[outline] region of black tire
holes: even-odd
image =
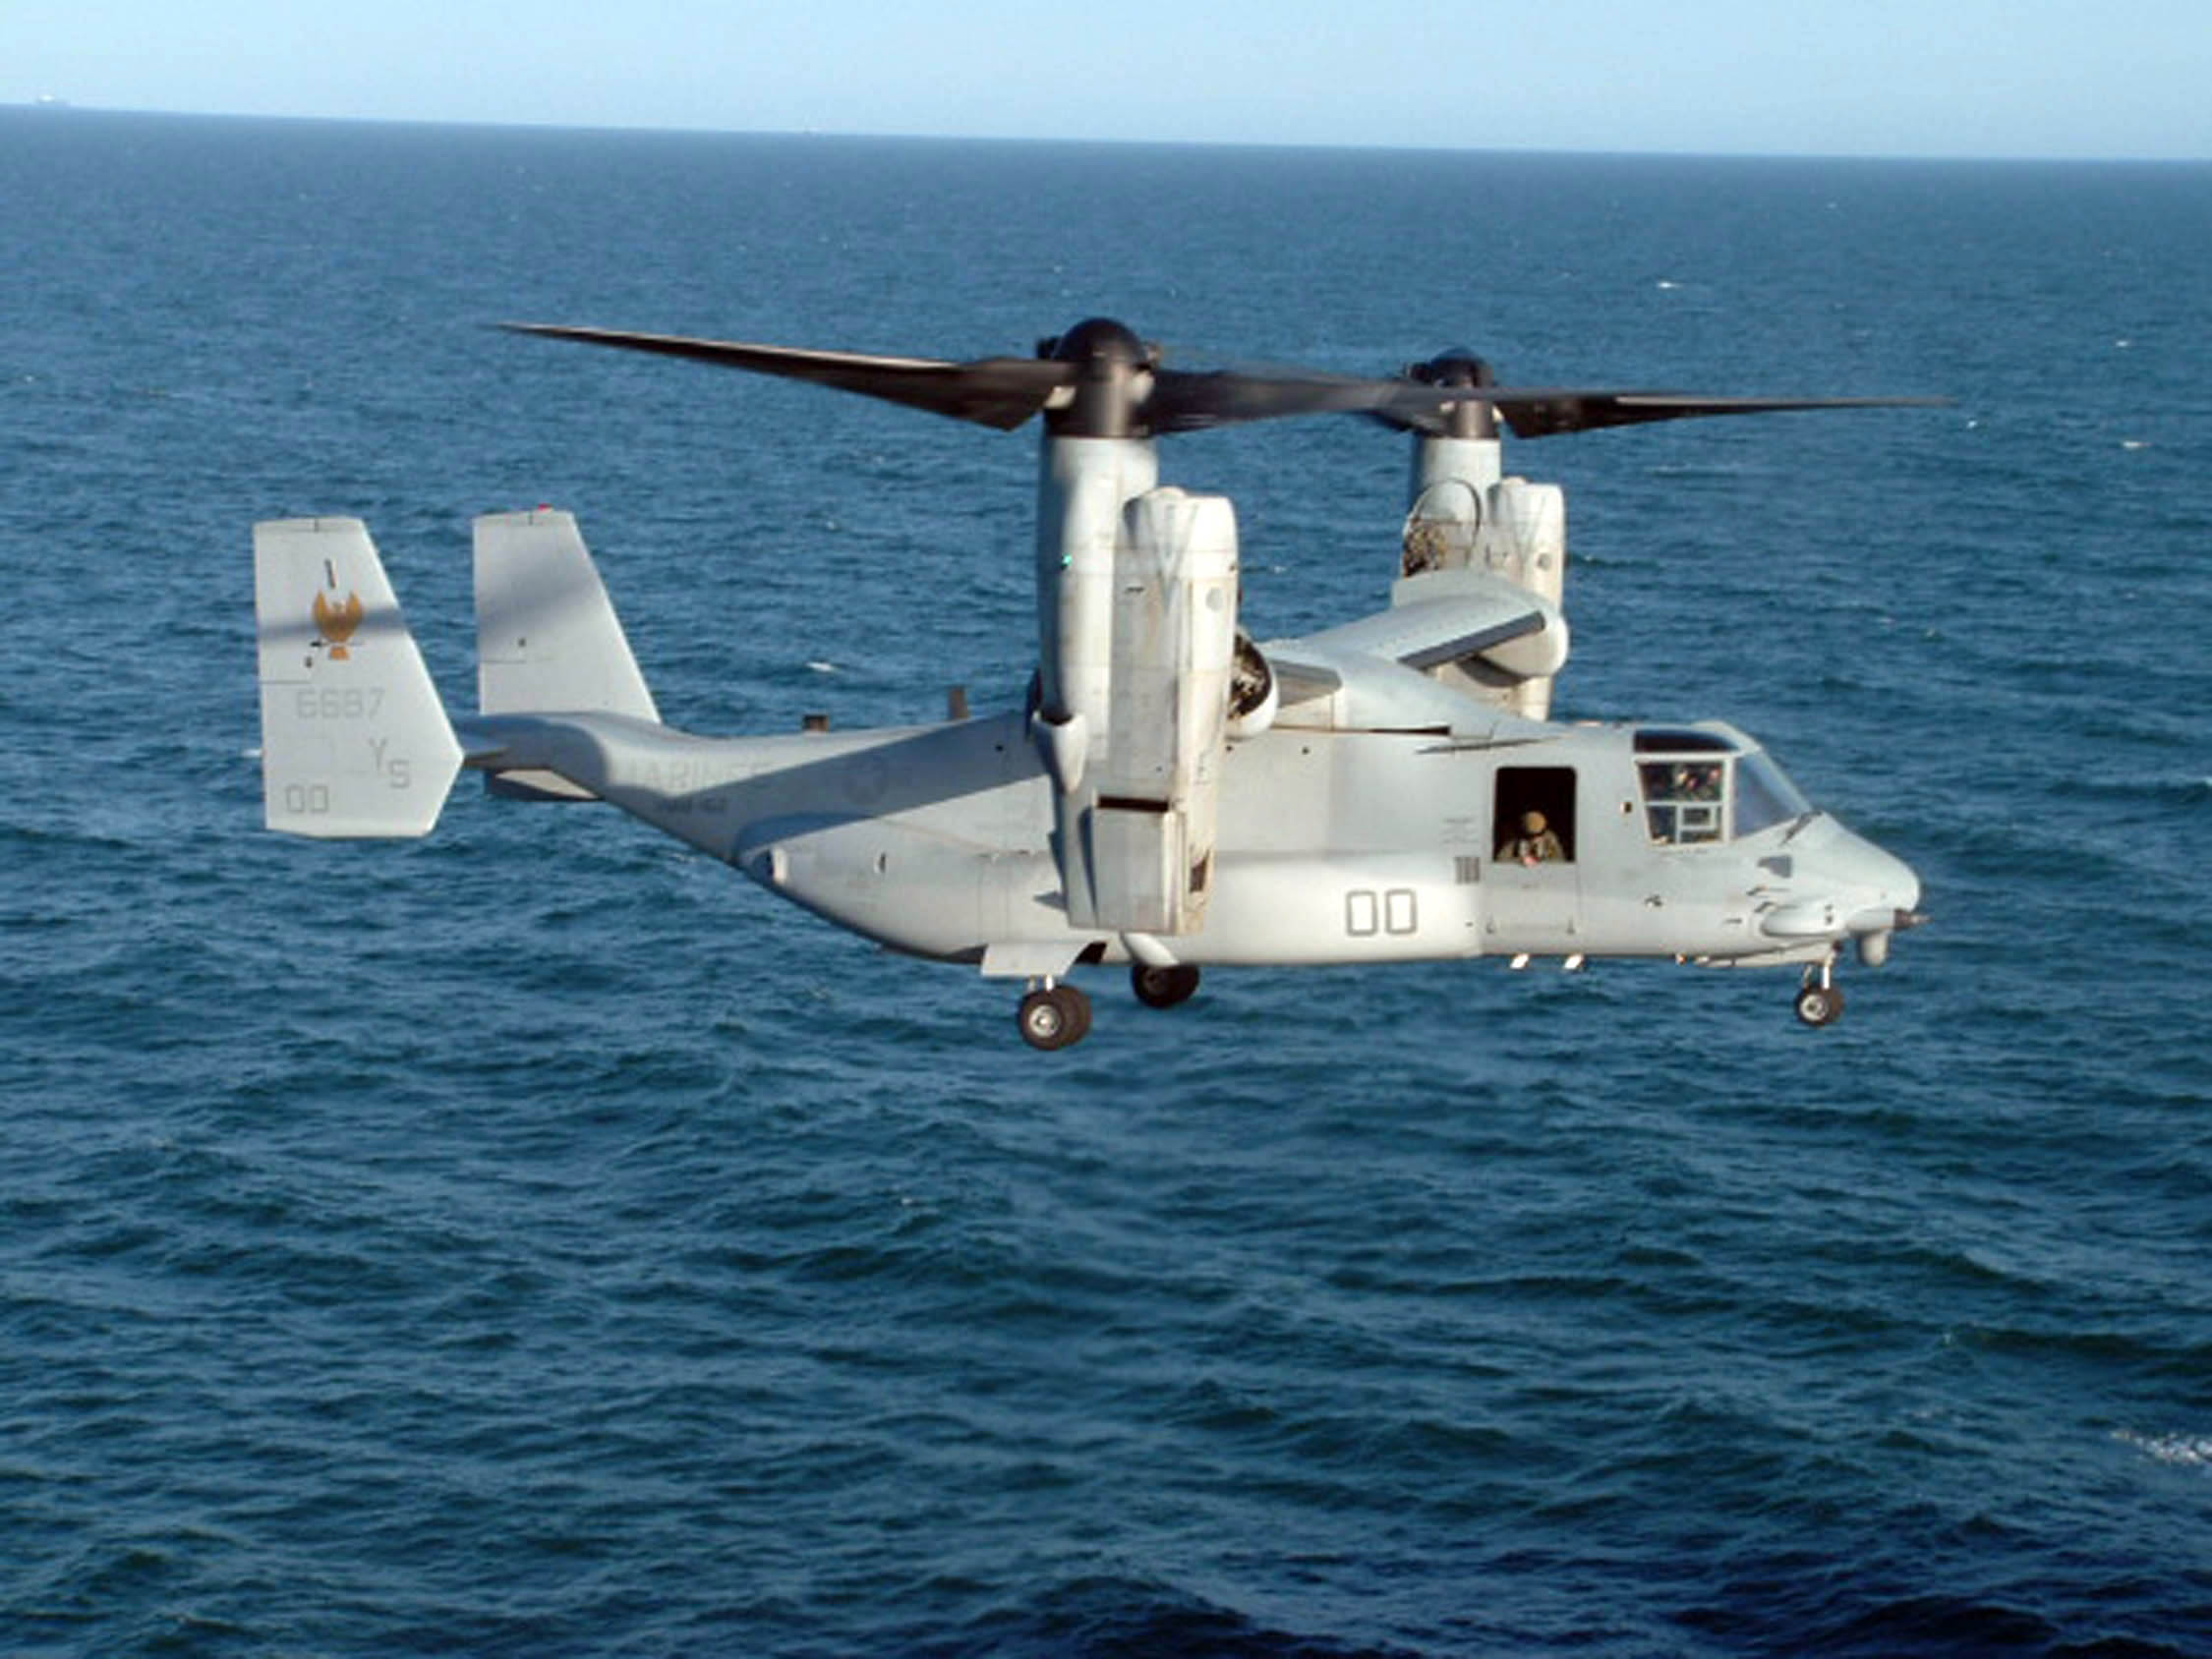
[[[1080,1041],[1089,1034],[1092,1025],[1093,1011],[1092,1001],[1088,995],[1073,984],[1062,983],[1054,988],[1052,995],[1060,1001],[1067,1014],[1069,1034],[1062,1046],[1069,1046]]]
[[[1076,986],[1062,984],[1047,990],[1032,991],[1022,998],[1018,1010],[1018,1026],[1024,1041],[1034,1048],[1049,1052],[1066,1048],[1081,1040],[1091,1028],[1092,1011],[1089,998]]]
[[[1059,1050],[1074,1040],[1069,1007],[1055,993],[1039,990],[1024,995],[1018,1008],[1018,1025],[1023,1040],[1036,1049],[1044,1051]]]
[[[1199,969],[1183,963],[1161,968],[1134,962],[1132,968],[1132,989],[1139,1001],[1153,1008],[1169,1008],[1186,1001],[1199,988]]]
[[[1809,985],[1800,990],[1795,999],[1795,1010],[1798,1018],[1809,1026],[1824,1027],[1834,1024],[1843,1013],[1844,1000],[1840,987]]]

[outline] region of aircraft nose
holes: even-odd
[[[1922,887],[1916,873],[1900,859],[1867,842],[1866,851],[1871,854],[1869,875],[1872,884],[1882,894],[1881,902],[1892,905],[1900,913],[1916,912],[1922,896]]]
[[[1864,961],[1876,967],[1886,960],[1892,936],[1899,930],[1919,926],[1925,919],[1918,909],[1923,892],[1918,877],[1904,861],[1832,823],[1830,835],[1799,864],[1796,872],[1798,896],[1766,913],[1760,926],[1769,937],[1793,941],[1854,941]]]
[[[1893,933],[1922,925],[1927,919],[1920,909],[1922,887],[1916,873],[1903,861],[1874,844],[1852,837],[1849,878],[1856,892],[1856,903],[1847,923],[1847,932],[1855,939],[1861,959],[1872,968],[1886,963]]]

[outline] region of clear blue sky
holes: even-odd
[[[95,107],[564,125],[1344,144],[1899,155],[2212,158],[2212,6],[2193,0],[1373,0],[1325,5],[1290,0],[1137,0],[1071,7],[998,0],[942,8],[911,0],[0,0],[0,104],[51,97]]]

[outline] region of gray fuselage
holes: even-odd
[[[1052,785],[1020,715],[931,726],[742,739],[707,739],[614,715],[494,716],[464,723],[498,771],[550,771],[745,872],[769,889],[893,949],[935,959],[1020,965],[1030,944],[1041,960],[1162,957],[1186,963],[1331,963],[1504,954],[1672,957],[1714,961],[1821,961],[1853,937],[1872,958],[1920,892],[1908,867],[1806,805],[1757,746],[1728,727],[1527,724],[1506,742],[1425,732],[1273,728],[1231,745],[1222,778],[1218,841],[1201,929],[1163,941],[1072,928],[1054,856]],[[1540,809],[1558,845],[1542,860],[1507,855],[1522,818]],[[1710,771],[1709,786],[1668,784]]]

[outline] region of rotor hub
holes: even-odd
[[[1463,346],[1446,351],[1425,363],[1408,367],[1407,378],[1444,389],[1460,388],[1479,389],[1496,385],[1495,372],[1487,362]],[[1495,408],[1489,403],[1478,398],[1446,405],[1440,413],[1441,435],[1459,438],[1496,438],[1498,433]]]
[[[1046,409],[1047,429],[1059,436],[1121,438],[1144,435],[1147,429],[1142,412],[1159,353],[1120,321],[1095,316],[1077,323],[1064,334],[1039,341],[1038,358],[1072,365],[1077,372],[1066,404]]]
[[[1150,367],[1158,354],[1127,326],[1111,318],[1095,317],[1082,320],[1063,334],[1040,340],[1037,351],[1038,358],[1071,363],[1119,363]]]

